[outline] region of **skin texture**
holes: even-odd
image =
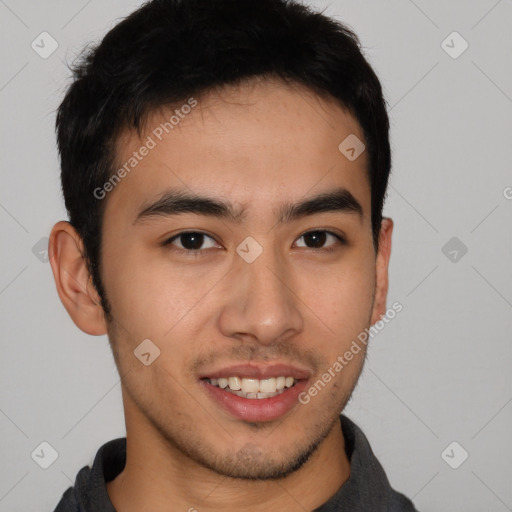
[[[358,121],[336,104],[304,89],[266,80],[212,92],[198,99],[198,105],[102,200],[107,201],[103,225],[102,278],[115,321],[107,324],[81,254],[82,242],[68,222],[56,223],[50,237],[50,257],[59,296],[77,327],[93,336],[108,333],[121,379],[127,434],[127,463],[124,471],[106,487],[118,512],[175,510],[224,511],[312,510],[328,500],[349,477],[350,468],[338,419],[358,380],[366,352],[364,348],[307,405],[297,403],[288,413],[272,422],[248,423],[231,416],[206,394],[199,382],[199,374],[246,361],[295,364],[310,371],[312,384],[348,349],[358,334],[385,314],[392,229],[392,219],[384,219],[377,255],[372,244],[370,188],[366,173],[366,152],[351,163],[337,148],[350,133],[364,140]],[[138,211],[171,187],[227,200],[246,211],[241,223],[188,213],[177,216],[156,216],[134,224]],[[283,203],[297,201],[344,186],[363,205],[363,217],[347,212],[319,213],[278,225],[276,211]],[[164,109],[151,115],[142,139],[127,131],[118,141],[118,162],[122,165],[160,123],[173,113]],[[180,238],[166,246],[163,242],[184,230],[206,232],[200,256],[183,254]],[[149,338],[162,351],[150,366],[144,366],[132,353],[142,340]],[[263,247],[263,253],[250,265],[236,253],[236,247],[249,235]],[[307,231],[324,229],[346,236],[345,246],[329,235],[317,248],[301,236]]]

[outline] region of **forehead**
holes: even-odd
[[[323,99],[304,87],[287,85],[282,82],[265,80],[251,82],[240,86],[226,87],[169,107],[162,107],[149,115],[141,138],[134,132],[126,132],[119,139],[117,146],[117,166],[131,169],[108,197],[107,208],[126,208],[133,216],[143,203],[156,198],[167,189],[180,187],[188,192],[223,197],[250,210],[252,204],[260,211],[266,205],[274,208],[279,199],[292,200],[340,186],[347,188],[362,204],[365,216],[370,214],[370,199],[366,151],[352,162],[337,148],[348,137],[357,137],[360,141],[364,140],[361,128],[354,117],[333,100]],[[134,156],[134,152],[139,154],[134,166],[126,165]],[[142,158],[139,150],[144,146],[151,147]],[[194,105],[191,109],[182,105]]]

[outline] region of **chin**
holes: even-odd
[[[248,442],[236,451],[228,453],[214,453],[220,447],[216,446],[205,450],[205,446],[196,445],[193,453],[189,452],[189,457],[193,459],[198,463],[220,475],[232,478],[247,480],[271,480],[282,479],[299,470],[312,456],[331,431],[332,425],[326,425],[324,430],[317,435],[313,440],[304,433],[304,438],[287,447],[278,442],[278,448],[269,445],[268,435],[258,443]]]

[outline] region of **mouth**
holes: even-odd
[[[230,376],[232,377],[210,378],[203,379],[209,384],[224,390],[237,396],[248,399],[262,399],[271,398],[280,394],[293,387],[298,382],[294,377],[288,376],[281,376],[264,379],[243,378],[236,376]]]
[[[306,387],[311,374],[309,371],[286,365],[260,366],[252,364],[230,367],[201,376],[200,383],[207,394],[213,401],[232,417],[241,420],[251,422],[269,422],[280,418],[291,411],[298,403],[298,396]]]

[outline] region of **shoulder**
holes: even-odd
[[[106,483],[116,477],[124,468],[126,461],[126,438],[119,438],[107,442],[98,449],[92,467],[84,466],[77,474],[74,486],[68,488],[63,494],[54,512],[115,512],[108,495]]]
[[[373,451],[368,440],[360,427],[347,417],[341,414],[340,418],[345,444],[345,450],[350,462],[350,477],[322,511],[329,512],[347,508],[355,512],[371,511],[376,512],[418,512],[411,500],[391,487],[390,483],[382,466]]]

